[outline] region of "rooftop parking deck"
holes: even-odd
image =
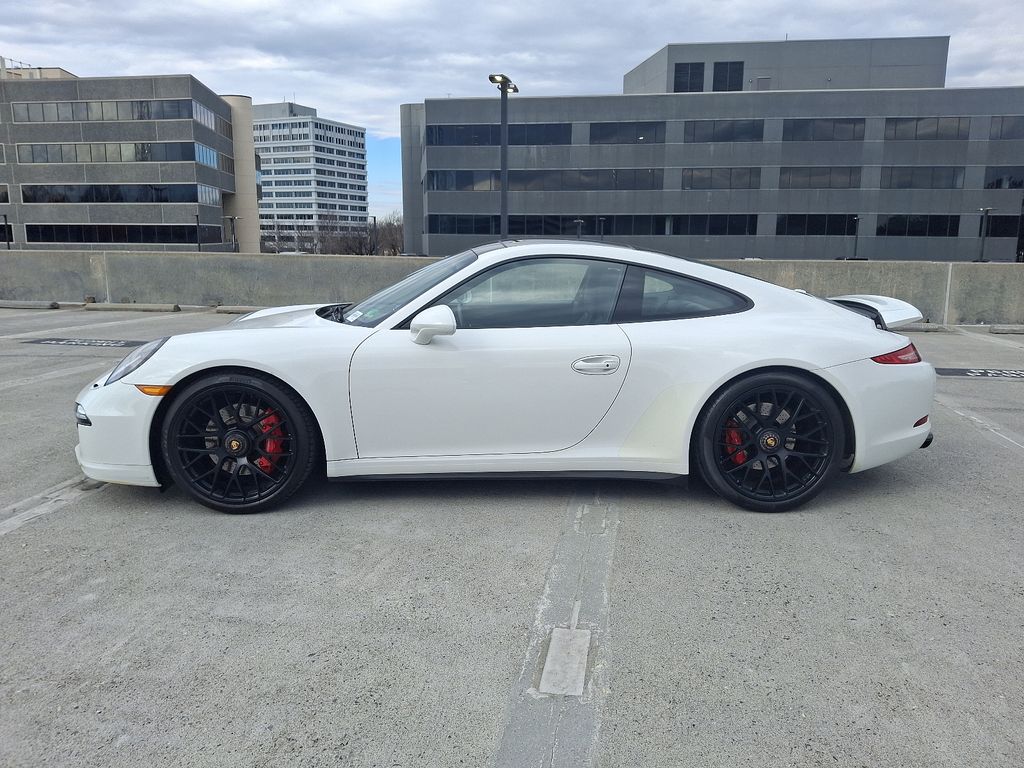
[[[1024,378],[995,374],[1024,369],[1024,336],[989,334],[984,327],[910,335],[927,361],[963,374],[939,377],[932,446],[885,467],[841,478],[805,508],[779,516],[735,509],[703,487],[622,480],[492,479],[315,484],[276,512],[232,517],[193,504],[181,492],[84,483],[75,458],[74,398],[80,389],[126,353],[124,346],[83,345],[83,340],[136,341],[219,326],[233,318],[205,310],[164,314],[0,309],[0,765],[379,765],[766,766],[770,765],[1017,766],[1024,764],[1024,650],[1024,573]],[[542,677],[552,628],[590,631],[582,696],[547,694]]]

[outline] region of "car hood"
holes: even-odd
[[[315,327],[331,322],[315,314],[318,308],[332,305],[318,304],[310,304],[271,308],[260,310],[241,316],[225,326],[224,330],[264,328],[280,328],[293,327],[302,328]]]

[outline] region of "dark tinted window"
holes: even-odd
[[[957,189],[963,187],[964,167],[940,166],[886,166],[881,169],[880,187],[896,189]]]
[[[782,236],[793,236],[822,235],[837,236],[854,235],[856,231],[856,214],[793,213],[790,214],[778,214],[776,222],[776,234]]]
[[[704,62],[693,62],[691,63],[676,63],[674,69],[674,92],[702,92],[704,88]]]
[[[740,61],[732,61],[730,62],[715,62],[713,73],[713,91],[739,91],[743,90],[743,76],[744,62]]]
[[[46,243],[156,243],[191,245],[196,243],[196,225],[146,225],[102,224],[25,224],[27,242]],[[220,226],[201,225],[199,233],[203,243],[222,243],[222,231]]]
[[[885,126],[885,139],[890,140],[967,140],[970,129],[970,117],[915,117],[913,118],[887,118]]]
[[[783,141],[862,141],[864,137],[864,118],[814,118],[812,119],[786,119],[783,123]]]
[[[859,188],[861,183],[861,169],[857,167],[784,167],[780,168],[779,189],[824,189],[831,188],[836,189]]]
[[[501,143],[500,124],[445,124],[445,125],[427,125],[425,138],[427,146],[471,146],[476,145],[497,146]],[[509,124],[509,145],[564,145],[571,144],[571,123],[559,123],[557,124]]]
[[[761,175],[761,169],[756,167],[739,167],[735,168],[682,168],[682,189],[760,189]]]
[[[984,185],[986,189],[1019,189],[1024,188],[1024,166],[995,166],[986,168]]]
[[[720,142],[759,142],[763,140],[763,120],[702,120],[684,121],[684,142],[689,143]]]
[[[747,299],[725,289],[685,277],[658,270],[635,266],[629,266],[614,317],[616,322],[636,322],[681,319],[732,313],[748,309],[751,305]]]
[[[990,215],[988,218],[988,236],[997,238],[1004,237],[1017,237],[1019,233],[1020,221],[1020,217],[1016,215]]]
[[[1024,139],[1024,116],[997,116],[992,118],[990,130],[990,139]]]
[[[629,144],[652,143],[665,143],[665,122],[628,122],[590,123],[590,144]]]
[[[959,216],[955,215],[892,214],[878,216],[876,230],[877,236],[900,237],[904,236],[921,237],[957,237],[959,233]]]
[[[594,260],[552,257],[519,261],[497,266],[447,294],[435,303],[448,305],[454,313],[459,329],[567,326],[610,323],[625,268],[623,264]]]

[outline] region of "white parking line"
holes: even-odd
[[[4,508],[0,512],[0,537],[17,529],[34,519],[58,510],[79,499],[106,487],[106,483],[100,483],[84,478],[76,478],[56,485],[38,494]]]
[[[116,361],[112,359],[108,359],[95,362],[74,367],[45,372],[31,376],[7,381],[0,383],[0,391],[32,384],[37,384],[41,381],[77,375],[102,368],[113,367]]]
[[[944,394],[936,394],[935,398],[936,402],[971,422],[980,429],[991,434],[1024,451],[1024,437],[1006,428],[983,419],[962,406],[951,398]]]
[[[0,340],[16,339],[38,337],[46,337],[61,333],[71,332],[76,333],[82,330],[119,325],[157,321],[167,321],[166,316],[159,314],[150,316],[112,321],[43,329],[0,336]]]

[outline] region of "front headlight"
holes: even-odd
[[[167,341],[169,337],[165,337],[150,342],[137,348],[125,357],[114,369],[108,377],[104,385],[108,385],[117,381],[134,371],[144,363]]]

